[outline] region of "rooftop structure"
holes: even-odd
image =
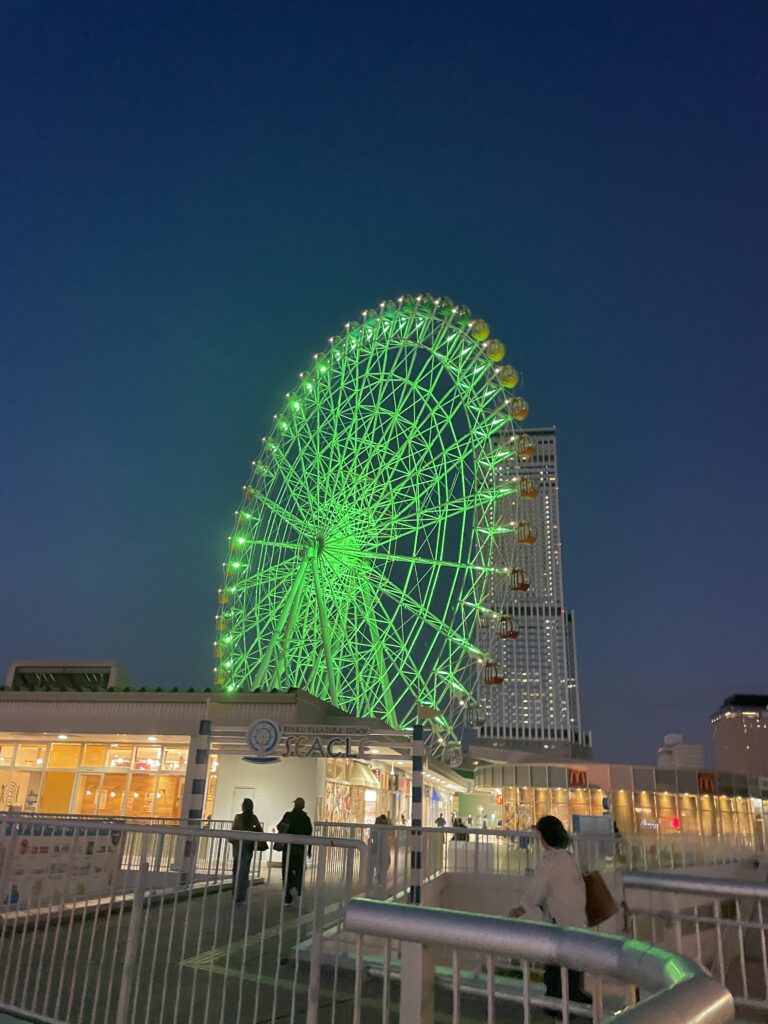
[[[718,711],[711,716],[716,767],[721,770],[768,777],[768,694],[741,694],[737,693],[727,697]]]

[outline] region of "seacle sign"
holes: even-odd
[[[370,756],[367,751],[368,729],[364,726],[302,725],[294,724],[279,726],[272,720],[262,719],[251,724],[246,734],[247,743],[253,754],[243,758],[253,763],[272,763],[284,758],[297,757],[346,758],[350,757],[364,759]]]

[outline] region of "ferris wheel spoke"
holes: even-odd
[[[464,649],[470,649],[475,647],[462,636],[447,626],[444,622],[413,598],[411,594],[396,584],[373,566],[370,571],[376,575],[380,588],[391,598],[400,604],[414,615],[420,618],[434,630],[446,639]]]
[[[301,499],[310,506],[314,505],[315,497],[311,492],[307,482],[307,475],[300,473],[297,468],[300,463],[293,464],[287,457],[287,453],[276,446],[270,452],[274,461],[280,470],[284,487],[288,488],[295,507],[301,508]],[[298,441],[294,443],[298,453],[301,449],[301,445]]]
[[[465,570],[469,572],[492,573],[501,571],[479,566],[472,562],[458,562],[435,558],[420,557],[413,555],[403,555],[391,553],[382,556],[381,561],[386,562],[401,563],[415,565],[420,565],[435,569],[448,568]]]
[[[262,688],[263,679],[269,667],[275,648],[279,644],[284,652],[289,644],[296,613],[298,601],[302,591],[308,565],[308,558],[304,558],[299,566],[292,584],[281,616],[271,636],[257,673],[252,689],[257,690]]]
[[[417,664],[401,632],[378,593],[371,589],[369,592],[373,601],[380,609],[379,613],[385,625],[381,635],[388,651],[388,659],[391,664],[400,664],[402,675],[407,669],[412,687],[418,690],[422,686],[425,669],[424,665]],[[400,702],[395,700],[396,704]]]
[[[257,492],[254,497],[254,501],[266,507],[279,519],[291,527],[297,535],[302,536],[305,529],[305,524],[301,523],[297,518],[282,507],[276,502],[269,498],[262,492]]]
[[[432,434],[424,428],[433,426],[433,417],[431,416],[424,422],[415,422],[397,451],[391,456],[395,466],[407,458],[411,463],[411,470],[399,486],[393,489],[393,498],[399,498],[401,494],[405,494],[408,500],[407,504],[412,504],[417,495],[430,493],[430,485],[441,482],[451,473],[463,468],[463,461],[459,459],[453,467],[446,456],[443,446],[444,442],[439,430],[434,430]],[[455,431],[451,424],[450,430],[455,440]],[[430,453],[436,449],[438,453],[435,457]]]
[[[457,501],[448,501],[441,506],[435,506],[424,512],[413,512],[406,516],[399,515],[392,517],[396,522],[403,523],[405,528],[399,532],[387,537],[386,542],[393,543],[421,533],[425,528],[439,526],[458,516],[463,516],[476,510],[479,506],[476,502],[469,500]]]
[[[380,445],[388,446],[391,433],[399,423],[406,410],[413,402],[413,396],[407,387],[401,387],[396,397],[393,409],[388,412],[388,423],[378,440]],[[393,369],[385,364],[380,370],[378,377],[378,391],[375,395],[376,407],[378,411],[377,418],[381,421],[381,415],[384,410],[383,400],[385,392],[385,388],[391,391],[394,377]],[[420,350],[412,346],[407,360],[406,369],[403,373],[403,380],[416,382],[429,372],[434,370],[427,360],[413,378],[411,375]]]
[[[379,637],[381,642],[382,654],[381,662],[377,661],[375,667],[376,671],[385,658],[389,669],[384,677],[388,682],[393,668],[397,668],[397,675],[414,687],[418,686],[422,671],[403,642],[398,626],[389,613],[380,595],[369,589],[368,595],[373,615],[379,619]],[[394,707],[399,703],[389,684],[387,691],[389,696],[384,695],[384,699],[390,701]]]
[[[305,545],[296,542],[282,541],[271,541],[258,537],[246,540],[243,546],[268,549],[287,550],[297,552],[304,551]]]
[[[321,631],[322,643],[325,661],[327,683],[329,699],[334,703],[337,697],[336,676],[331,647],[325,602],[320,583],[317,557],[312,557],[312,566],[313,583],[316,596]]]
[[[391,687],[384,660],[384,640],[379,627],[367,581],[361,589],[361,595],[371,636],[372,647],[380,682],[381,690],[386,710],[388,716],[394,716],[394,706],[392,698]]]

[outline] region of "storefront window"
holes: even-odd
[[[188,752],[187,748],[181,747],[166,747],[162,766],[164,771],[179,772],[186,772],[187,766]]]
[[[69,814],[72,792],[76,777],[74,771],[46,772],[43,782],[42,792],[38,807],[39,812],[45,814]]]
[[[603,790],[599,787],[594,787],[589,790],[590,795],[591,815],[602,817],[605,812],[604,802],[605,794]]]
[[[10,793],[9,785],[11,780],[11,773],[9,769],[5,769],[0,768],[0,811],[8,810]]]
[[[719,835],[731,835],[738,831],[734,820],[733,807],[734,802],[732,798],[720,795],[717,799],[720,820]]]
[[[155,771],[159,770],[161,762],[160,756],[161,750],[160,746],[138,746],[136,749],[136,756],[134,766],[137,771]]]
[[[47,747],[39,745],[19,745],[17,749],[15,767],[21,767],[38,768],[44,765],[47,751]]]
[[[51,747],[48,763],[48,768],[76,768],[79,763],[81,744],[54,743]]]
[[[81,775],[78,780],[75,802],[74,813],[85,815],[97,815],[99,806],[103,776],[94,774]]]
[[[133,751],[133,746],[121,746],[117,744],[110,744],[107,755],[106,763],[106,767],[113,768],[125,768],[130,767],[132,761]]]
[[[83,743],[57,741],[36,743],[3,743],[0,747],[0,810],[36,811],[44,814],[112,815],[151,816],[160,813],[155,806],[157,801],[162,801],[164,817],[179,818],[188,756],[186,747],[175,745],[164,749],[161,745],[135,745],[131,743]],[[164,790],[162,798],[157,793],[158,781]],[[161,765],[165,765],[164,774],[160,776]],[[180,773],[175,779],[171,772]]]
[[[649,791],[640,791],[634,793],[634,799],[636,818],[636,827],[638,832],[658,832],[659,824],[654,805],[654,795]]]
[[[81,763],[83,767],[101,768],[105,766],[108,748],[106,744],[85,744]]]
[[[715,797],[707,794],[699,796],[699,803],[701,823],[701,834],[705,836],[717,836],[717,826],[715,814]]]
[[[590,805],[589,790],[584,788],[575,788],[570,790],[570,810],[572,815],[588,816],[591,812]]]
[[[104,777],[99,803],[99,814],[108,816],[117,815],[122,815],[126,793],[126,787],[128,776],[124,774],[111,774]]]
[[[155,794],[157,779],[154,774],[134,773],[129,782],[125,814],[130,817],[150,817],[154,814]]]
[[[166,775],[159,776],[155,813],[157,817],[180,818],[184,784],[184,777]]]
[[[14,769],[11,775],[9,786],[10,799],[8,808],[29,812],[37,811],[42,777],[42,771],[18,771]]]
[[[528,831],[532,829],[537,819],[534,815],[534,790],[529,787],[520,787],[518,791],[517,821],[514,827],[522,831]]]
[[[695,795],[688,793],[678,795],[678,803],[680,818],[680,831],[685,834],[695,835],[699,833],[699,819],[697,805],[697,799]]]

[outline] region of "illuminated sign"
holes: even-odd
[[[714,795],[715,791],[715,777],[713,773],[707,772],[698,772],[698,783],[699,793],[703,795]]]
[[[279,727],[273,720],[262,719],[253,723],[248,729],[246,735],[247,744],[256,756],[246,756],[245,760],[254,763],[273,763],[283,758],[295,757],[308,758],[316,757],[329,758],[347,758],[366,759],[370,757],[368,750],[368,728],[364,726],[309,725],[287,724]]]

